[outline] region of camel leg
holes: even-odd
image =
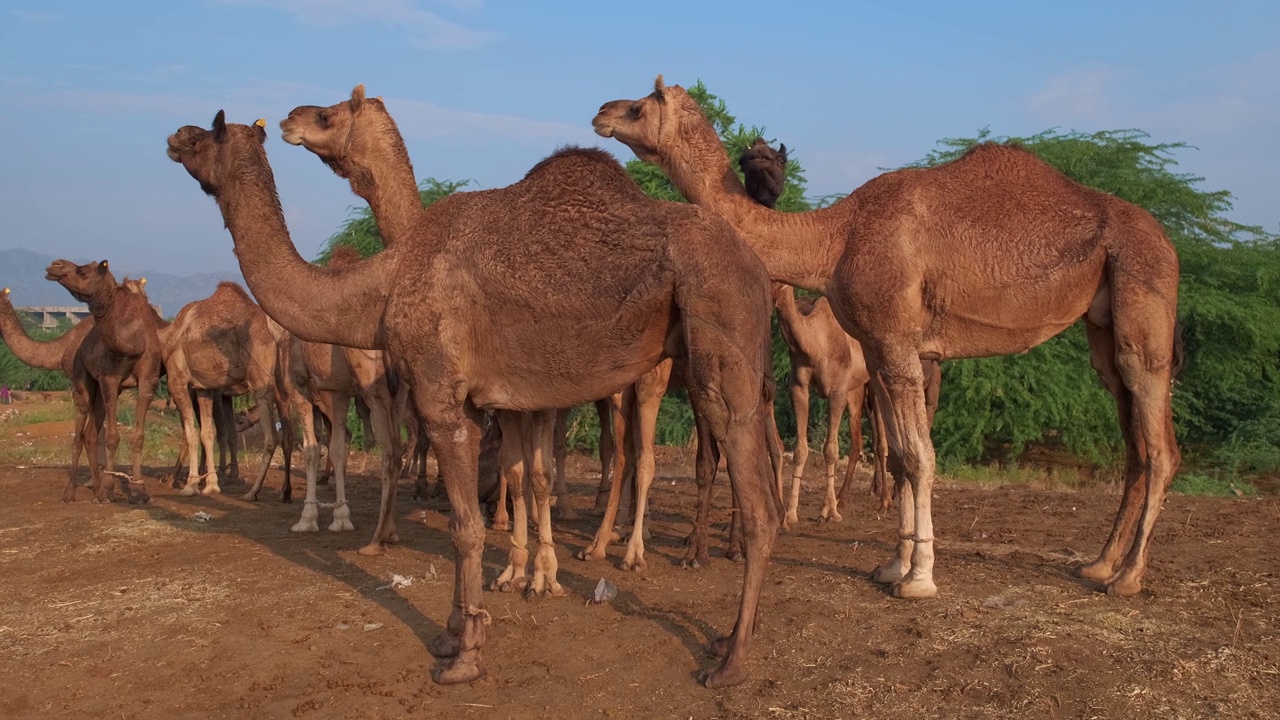
[[[823,521],[839,522],[843,519],[837,508],[838,502],[835,485],[835,476],[839,458],[839,431],[848,401],[848,394],[837,391],[831,394],[828,400],[829,413],[826,439],[824,444],[825,478],[826,495],[819,519]]]
[[[739,684],[746,679],[746,663],[756,627],[766,564],[778,531],[781,511],[768,465],[764,437],[765,424],[760,396],[760,376],[746,371],[746,363],[735,364],[719,362],[696,352],[696,342],[690,342],[690,379],[710,378],[710,384],[699,387],[696,379],[688,389],[696,414],[703,414],[711,435],[721,443],[726,455],[735,503],[742,517],[745,551],[743,592],[736,621],[731,635],[714,643],[722,659],[702,680],[708,688],[718,688]]]
[[[793,453],[793,476],[790,494],[787,502],[785,519],[783,525],[783,529],[793,529],[798,523],[798,504],[802,479],[809,452],[808,440],[809,412],[809,389],[810,371],[803,369],[793,369],[789,390],[791,395],[797,423],[797,436]]]
[[[433,673],[433,680],[441,685],[469,682],[485,675],[480,650],[484,643],[489,615],[484,609],[482,590],[482,554],[485,532],[478,501],[478,462],[481,413],[467,400],[462,407],[452,404],[452,397],[434,398],[426,388],[434,387],[424,378],[415,377],[410,382],[416,405],[425,420],[430,440],[444,474],[451,510],[449,525],[456,556],[453,606],[444,632],[429,644],[429,649],[436,657],[451,658],[446,665]]]
[[[108,473],[117,471],[116,464],[116,456],[120,440],[118,415],[119,383],[108,377],[99,386],[105,415],[102,436],[105,440],[106,454],[105,461],[101,466]],[[113,487],[117,480],[127,495],[128,491],[127,482],[109,474],[104,480],[107,485]],[[112,490],[107,490],[109,498],[113,498],[114,494]],[[95,495],[101,499],[101,493],[96,491]]]
[[[698,492],[698,500],[693,528],[686,541],[688,547],[680,567],[695,569],[709,565],[709,519],[713,486],[719,463],[719,449],[703,421],[695,414],[695,430],[698,441],[695,468],[695,475]]]
[[[214,457],[214,446],[216,442],[216,429],[214,413],[220,411],[214,406],[220,402],[215,395],[207,391],[198,391],[197,398],[201,419],[200,437],[201,445],[204,449],[205,471],[204,475],[205,487],[200,492],[204,495],[220,494],[221,490]],[[198,482],[190,482],[187,486],[194,489]]]
[[[149,503],[150,499],[142,472],[142,458],[145,439],[145,428],[146,420],[158,380],[158,368],[134,367],[138,378],[138,385],[136,390],[135,417],[131,440],[131,451],[132,469],[129,481],[129,503]]]
[[[636,449],[636,460],[634,466],[635,487],[633,493],[633,528],[629,538],[626,554],[621,567],[625,570],[639,571],[645,569],[644,550],[644,525],[647,508],[648,495],[654,479],[656,470],[655,448],[656,424],[662,398],[670,377],[670,363],[665,371],[655,376],[648,376],[641,381],[651,380],[642,390],[637,390],[638,400],[635,408],[633,429]]]
[[[76,413],[73,428],[71,462],[67,485],[62,498],[62,502],[74,502],[77,489],[77,480],[79,461],[88,439],[91,424],[93,441],[88,450],[87,464],[95,481],[93,490],[98,491],[97,480],[101,476],[94,470],[97,465],[98,430],[101,426],[101,403],[96,385],[90,386],[87,380],[84,384],[73,381],[71,391]]]
[[[562,596],[565,592],[557,580],[558,565],[552,533],[550,496],[551,482],[548,470],[556,436],[563,437],[556,427],[558,413],[554,411],[531,412],[531,443],[527,446],[529,450],[525,464],[529,475],[534,503],[538,518],[538,551],[534,560],[534,572],[526,595],[543,595]]]
[[[343,392],[329,392],[328,414],[331,428],[329,445],[335,489],[335,505],[333,515],[333,520],[328,529],[332,532],[353,531],[354,527],[350,520],[350,511],[345,493],[345,484],[348,456],[348,435],[345,422],[346,413],[351,401],[350,397]],[[366,548],[361,548],[361,554],[365,554]]]
[[[506,487],[511,496],[513,521],[508,565],[490,585],[490,589],[505,592],[523,592],[528,585],[527,568],[529,559],[528,544],[528,514],[524,488],[524,475],[532,471],[527,460],[531,453],[526,446],[532,440],[530,414],[510,411],[501,411],[496,415],[502,431],[502,441],[499,452],[502,476]]]
[[[601,459],[602,467],[601,482],[598,488],[596,501],[592,514],[604,514],[608,505],[609,494],[613,492],[614,478],[619,478],[626,468],[626,435],[628,424],[623,408],[625,389],[602,401],[606,405],[609,433],[605,432],[605,414],[601,414]],[[610,462],[606,473],[604,449],[607,438]],[[597,414],[605,411],[597,404]]]
[[[264,483],[280,439],[276,429],[277,415],[273,390],[270,386],[257,389],[255,393],[257,403],[260,410],[264,441],[263,455],[259,469],[252,487],[243,498],[247,500],[256,500],[257,495]],[[231,434],[235,434],[234,425],[231,425]]]
[[[848,507],[857,466],[859,462],[863,443],[862,426],[862,419],[865,397],[866,385],[862,384],[851,389],[848,394],[848,406],[851,441],[845,475],[837,498],[838,504]]]
[[[393,410],[393,399],[384,378],[376,382],[364,391],[365,403],[368,408],[373,437],[380,448],[381,494],[379,518],[373,537],[369,545],[358,552],[363,555],[379,555],[383,553],[387,544],[395,543],[399,541],[395,520],[395,504],[401,456],[398,428]],[[339,519],[336,511],[334,523],[330,530],[350,530],[349,509],[345,525],[338,527]]]
[[[187,457],[187,470],[185,483],[178,494],[182,496],[193,496],[198,494],[200,479],[199,461],[200,433],[197,403],[197,395],[193,392],[174,392],[173,387],[184,388],[188,385],[186,378],[170,372],[169,378],[171,391],[171,399],[178,412],[182,425]],[[175,487],[177,476],[175,473]]]
[[[219,425],[229,458],[225,476],[227,480],[239,480],[238,450],[239,438],[235,428],[235,414],[232,395],[224,393],[219,393],[216,408],[220,410]],[[268,414],[264,409],[263,413],[265,418]],[[270,426],[274,432],[274,422]]]
[[[512,530],[511,518],[507,506],[507,501],[510,490],[508,481],[509,475],[505,470],[499,473],[498,499],[490,526],[493,530],[506,532]],[[505,436],[505,431],[499,449],[499,457],[502,458],[502,448],[511,445],[513,453],[518,447],[518,438]]]
[[[766,440],[772,473],[775,481],[777,496],[780,503],[784,493],[784,467],[783,446],[776,420],[774,400],[770,398],[766,403]]]
[[[885,511],[892,507],[897,482],[902,478],[893,476],[889,470],[889,440],[885,420],[885,403],[873,393],[869,393],[870,415],[874,446],[873,451],[873,474],[871,486],[871,494],[879,499],[880,510]]]
[[[611,476],[614,464],[615,450],[613,423],[613,404],[610,398],[605,398],[594,402],[599,424],[598,450],[601,470],[601,475],[594,504],[589,514],[603,514],[607,506],[609,489],[612,483]]]
[[[570,410],[557,410],[555,417],[552,455],[554,456],[555,468],[555,482],[554,487],[555,505],[559,519],[568,521],[579,519],[579,514],[573,509],[566,481],[567,434],[567,423]]]
[[[306,493],[299,521],[290,528],[291,532],[319,532],[317,489],[319,469],[321,458],[321,448],[316,435],[314,407],[310,402],[303,401],[300,397],[294,399],[299,409],[299,418],[302,424],[303,442],[303,455],[306,477]]]
[[[894,596],[902,598],[924,598],[936,595],[937,589],[932,576],[934,558],[931,501],[935,459],[927,425],[922,370],[913,348],[876,358],[879,377],[877,392],[886,395],[886,423],[892,451],[900,460],[904,477],[900,484],[898,555],[876,570],[875,580],[884,582],[899,574],[901,578],[893,584]]]
[[[631,385],[615,396],[616,400],[613,404],[613,429],[615,448],[613,469],[610,475],[611,479],[607,503],[597,532],[591,544],[576,556],[581,560],[600,560],[606,556],[606,548],[609,543],[619,539],[614,527],[618,515],[622,486],[627,474],[626,447],[629,443],[625,436],[630,426],[629,419],[632,415],[636,399],[635,386]]]
[[[1169,482],[1180,458],[1173,435],[1167,390],[1160,389],[1169,385],[1168,368],[1169,352],[1151,352],[1148,348],[1158,345],[1147,338],[1120,362],[1113,328],[1100,326],[1086,320],[1086,328],[1092,351],[1092,362],[1104,384],[1116,399],[1119,419],[1126,450],[1126,472],[1125,487],[1111,532],[1098,558],[1077,570],[1081,576],[1107,583],[1109,593],[1123,596],[1135,594],[1141,589],[1141,577],[1145,570],[1149,537]],[[1151,371],[1150,366],[1160,367],[1160,359],[1166,360],[1162,373]],[[1153,363],[1140,356],[1144,351],[1154,356],[1157,362]],[[1129,551],[1123,565],[1116,569],[1127,546]]]

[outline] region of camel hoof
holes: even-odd
[[[128,499],[129,504],[133,505],[140,504],[150,504],[150,496],[140,493],[135,495],[130,495]]]
[[[699,569],[710,566],[710,557],[703,551],[685,557],[681,562],[681,567],[685,569]]]
[[[460,650],[458,638],[450,632],[446,631],[436,636],[428,643],[428,649],[432,656],[442,659],[456,657]]]
[[[290,531],[295,533],[318,532],[319,528],[318,523],[314,521],[300,521],[291,526]]]
[[[382,543],[374,542],[360,548],[357,552],[359,555],[369,557],[385,555],[386,549]]]
[[[746,670],[736,663],[732,666],[722,666],[706,674],[702,680],[704,686],[710,689],[717,689],[735,686],[744,682],[747,678]]]
[[[542,580],[543,581],[536,581],[528,586],[524,592],[524,598],[530,601],[538,599],[541,597],[561,597],[566,594],[559,582]]]
[[[355,529],[350,520],[339,520],[335,519],[328,527],[328,530],[332,532],[345,532],[354,531]]]
[[[785,517],[783,524],[783,528],[789,530],[799,525],[799,520],[797,512],[788,512]]]
[[[201,495],[208,496],[221,494],[222,492],[220,487],[215,485],[208,485],[201,491]]]
[[[921,599],[934,597],[937,593],[936,584],[930,579],[907,579],[893,585],[893,595],[898,598],[907,599]]]
[[[843,521],[843,517],[836,511],[830,511],[829,513],[825,513],[818,518],[818,522],[823,523],[838,523]]]
[[[872,581],[881,584],[891,585],[899,582],[906,576],[907,572],[898,561],[894,559],[879,566],[872,572],[871,577]]]
[[[729,560],[735,562],[742,562],[745,558],[743,551],[732,549],[730,550],[726,550],[725,557]]]
[[[456,658],[443,668],[434,671],[432,676],[435,683],[442,685],[450,685],[470,682],[482,678],[485,674],[484,669],[477,663],[473,661],[463,661],[459,658]]]
[[[639,557],[632,559],[625,559],[621,565],[621,569],[625,571],[639,572],[644,570],[647,566],[647,564],[643,557]]]
[[[251,502],[258,502],[258,493],[252,491],[247,493],[239,497],[242,501]]]
[[[1079,577],[1104,583],[1111,579],[1114,575],[1114,568],[1112,564],[1103,561],[1101,559],[1082,565],[1075,572]]]
[[[1106,585],[1106,591],[1109,596],[1116,597],[1131,597],[1140,593],[1142,586],[1140,580],[1135,580],[1120,576],[1114,581]]]
[[[191,497],[197,495],[199,491],[195,484],[189,483],[181,489],[178,493],[179,496],[186,497]]]
[[[593,543],[591,546],[576,554],[576,558],[583,561],[590,561],[601,560],[605,558],[606,554],[603,548],[597,549],[597,545]]]
[[[490,529],[495,531],[510,532],[510,521],[500,521],[495,519],[492,523]]]
[[[75,502],[75,494],[73,490],[69,492],[64,492],[60,502],[67,503],[71,503]]]

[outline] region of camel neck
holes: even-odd
[[[32,367],[48,370],[58,370],[62,368],[61,361],[75,332],[73,329],[56,339],[47,341],[38,341],[29,336],[12,306],[7,302],[0,302],[0,337],[18,360]]]
[[[761,206],[747,195],[744,187],[730,167],[727,153],[716,137],[714,148],[682,156],[683,164],[664,162],[663,170],[690,202],[711,209],[726,219],[761,259],[772,280],[819,293],[825,293],[841,248],[838,238],[843,237],[839,225],[843,218],[827,209],[800,213],[785,213]]]
[[[391,127],[372,135],[382,140],[374,150],[371,157],[363,157],[353,163],[349,176],[353,192],[367,201],[379,228],[385,247],[389,248],[409,240],[424,210],[412,165],[398,130],[392,122]]]
[[[235,252],[247,285],[268,315],[300,339],[370,349],[380,348],[380,322],[387,294],[380,285],[391,275],[389,253],[381,253],[374,258],[340,268],[321,268],[305,261],[298,253],[290,238],[278,197],[273,176],[264,153],[259,152],[257,157],[242,160],[242,166],[217,196],[219,207],[235,244]]]

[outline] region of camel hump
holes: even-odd
[[[236,296],[237,298],[251,303],[253,302],[245,289],[240,285],[232,281],[220,281],[215,291],[213,296],[224,293]]]

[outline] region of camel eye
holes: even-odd
[[[636,105],[632,105],[629,109],[629,113],[631,117],[636,118],[640,117],[642,112],[641,108],[638,104]]]
[[[329,120],[327,112],[322,111],[317,114],[317,122],[322,126],[328,126]]]

